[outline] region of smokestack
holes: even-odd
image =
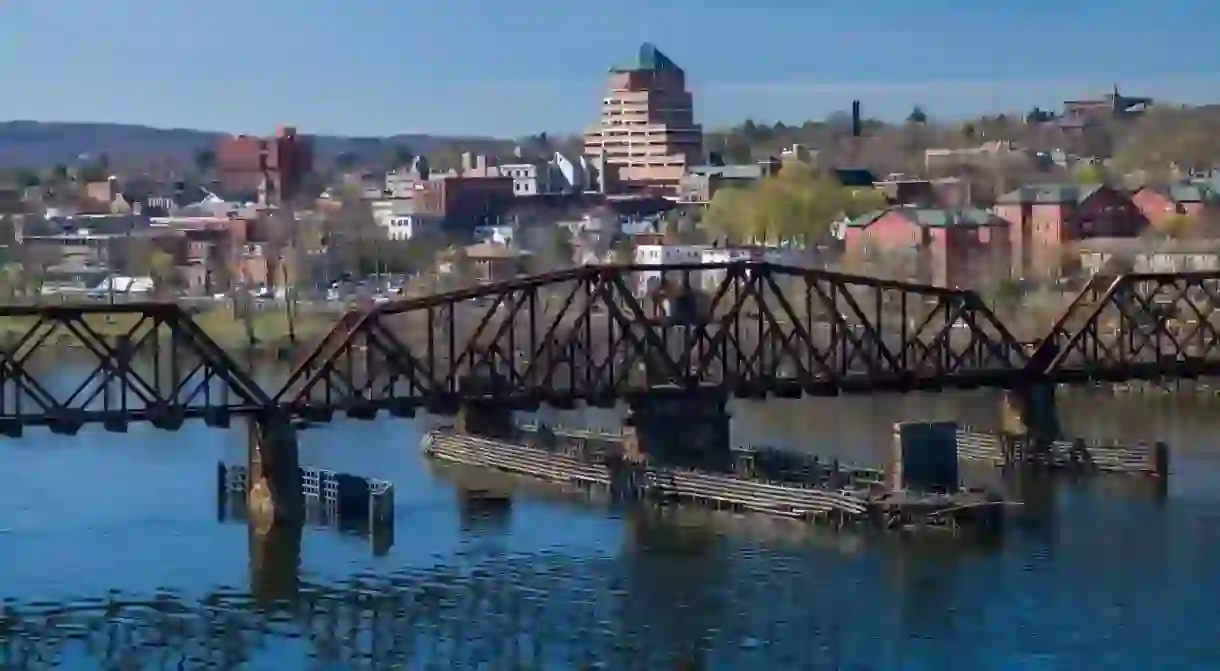
[[[858,138],[862,136],[861,104],[859,100],[853,100],[851,109],[852,137]]]

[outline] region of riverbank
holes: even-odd
[[[247,318],[238,318],[229,307],[216,307],[193,313],[192,319],[217,345],[231,353],[253,352],[263,354],[292,353],[300,348],[311,347],[331,330],[339,318],[338,314],[305,312],[294,315],[291,321],[283,310],[265,310],[254,312]],[[133,314],[93,314],[83,316],[82,320],[93,334],[108,340],[129,337],[139,339],[146,334],[152,323],[140,324],[142,316]],[[0,342],[7,346],[17,345],[39,322],[38,317],[0,317]],[[70,349],[87,347],[80,335],[67,326],[60,324],[43,340],[43,346]]]

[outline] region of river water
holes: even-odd
[[[1195,398],[1061,393],[1060,410],[1069,434],[1168,441],[1173,449],[1173,478],[1165,501],[1122,478],[1022,483],[1027,509],[1001,544],[983,546],[815,531],[787,521],[692,512],[613,509],[529,485],[518,490],[511,510],[471,513],[457,504],[454,479],[484,476],[428,467],[417,448],[430,419],[339,420],[301,433],[303,463],[394,482],[396,492],[395,542],[387,552],[374,552],[366,537],[307,528],[299,545],[298,587],[281,603],[252,599],[252,543],[246,525],[216,519],[216,461],[244,462],[246,436],[240,425],[225,431],[190,423],[175,434],[135,425],[125,435],[89,428],[72,438],[34,429],[0,447],[0,589],[7,618],[0,630],[0,668],[92,668],[749,669],[1200,669],[1220,666],[1220,571],[1220,460],[1218,404]],[[989,393],[852,397],[732,404],[735,441],[786,446],[864,463],[880,463],[894,420],[955,419],[982,427],[995,427],[997,405]],[[569,424],[612,425],[615,412],[560,416]]]

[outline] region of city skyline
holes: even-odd
[[[465,3],[442,12],[435,5],[409,0],[389,6],[270,0],[256,4],[219,0],[208,5],[122,0],[99,6],[75,0],[8,5],[0,15],[0,83],[8,92],[0,118],[127,123],[235,132],[257,132],[287,121],[313,133],[369,136],[414,133],[516,136],[534,132],[579,133],[595,121],[607,68],[630,59],[642,41],[654,42],[688,72],[699,122],[710,128],[752,119],[798,122],[847,108],[854,97],[862,100],[866,115],[898,120],[917,104],[936,116],[957,118],[1040,106],[1057,109],[1063,99],[1098,96],[1117,84],[1127,93],[1187,104],[1219,99],[1218,47],[1205,35],[1220,9],[1178,1],[1152,5],[1124,0],[1098,8],[1066,7],[1040,0],[1016,8],[975,6],[946,0],[914,7],[888,1],[833,10],[738,8],[676,0],[663,9],[632,0],[611,7],[549,8],[537,0],[502,6]],[[128,37],[134,15],[140,25],[167,26]]]

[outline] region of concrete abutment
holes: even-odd
[[[463,403],[454,420],[455,430],[460,433],[494,439],[509,440],[515,437],[516,429],[511,408],[505,404],[488,401],[468,401]]]

